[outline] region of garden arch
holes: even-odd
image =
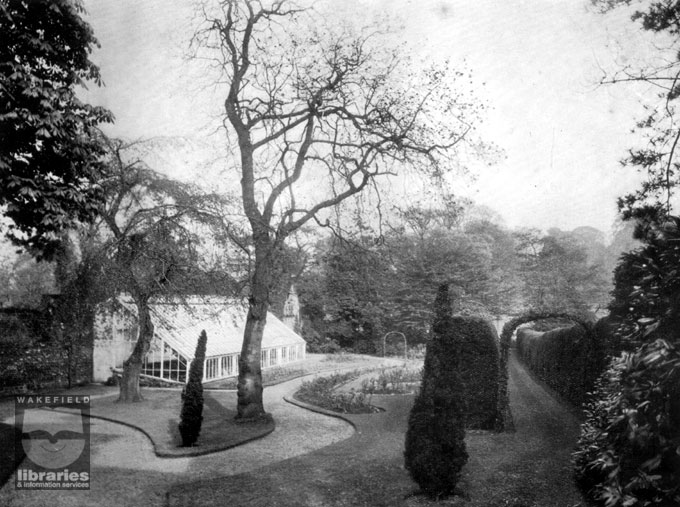
[[[404,333],[397,331],[388,331],[383,337],[382,341],[383,357],[387,356],[386,355],[386,341],[388,337],[394,335],[399,337],[403,340],[404,348],[404,359],[408,359],[407,339]]]
[[[593,318],[583,315],[560,312],[530,310],[513,318],[504,325],[502,331],[500,338],[500,346],[498,408],[498,418],[496,428],[497,432],[512,429],[512,421],[509,411],[509,402],[507,390],[508,382],[508,357],[511,340],[513,334],[519,326],[531,322],[555,318],[566,319],[581,325],[588,332],[592,331],[594,324]]]

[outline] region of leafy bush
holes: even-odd
[[[30,390],[36,390],[44,387],[76,382],[87,378],[91,369],[91,361],[86,347],[64,335],[50,335],[50,322],[43,313],[31,311],[0,312],[0,357],[4,358],[0,370],[0,388],[12,388],[26,385]]]
[[[182,392],[182,407],[180,417],[179,429],[182,440],[182,445],[185,447],[193,446],[197,440],[200,432],[203,417],[202,416],[204,402],[202,381],[206,350],[207,335],[204,329],[200,335],[193,360],[190,367],[189,378],[186,386]]]
[[[405,444],[405,466],[413,479],[420,487],[422,492],[433,499],[453,494],[462,468],[467,461],[468,455],[465,448],[465,406],[461,380],[456,368],[460,355],[460,345],[455,340],[456,335],[452,330],[451,306],[447,285],[441,285],[435,302],[434,335],[427,348],[423,373],[422,386],[410,414]]]
[[[600,380],[586,412],[587,417],[574,457],[577,482],[592,500],[607,507],[680,506],[680,350],[669,342],[660,339],[642,346],[633,353],[625,353],[616,358]]]

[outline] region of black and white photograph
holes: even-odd
[[[680,111],[680,0],[0,0],[0,506],[18,507],[680,507]]]

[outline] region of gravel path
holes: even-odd
[[[15,491],[13,477],[0,491],[0,506],[114,506],[118,507],[142,505],[149,507],[165,504],[165,492],[172,483],[206,479],[248,472],[269,464],[303,454],[350,437],[354,431],[351,425],[345,421],[300,409],[284,401],[283,396],[292,394],[303,380],[296,379],[285,383],[265,389],[265,407],[275,417],[276,427],[274,432],[262,439],[225,451],[203,456],[183,458],[159,458],[155,456],[151,442],[141,433],[125,426],[97,419],[91,419],[92,446],[91,453],[91,491]]]

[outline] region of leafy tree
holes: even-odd
[[[5,206],[5,215],[12,220],[6,233],[13,241],[34,251],[41,257],[51,257],[59,241],[59,233],[79,222],[93,221],[103,200],[102,188],[98,184],[102,150],[96,134],[97,125],[112,121],[112,114],[103,108],[84,103],[76,96],[76,88],[89,80],[101,85],[99,70],[89,59],[90,52],[97,43],[91,28],[81,17],[84,10],[80,0],[8,0],[0,3],[0,205]]]
[[[455,147],[467,138],[478,110],[451,88],[456,80],[445,68],[415,73],[408,60],[382,40],[379,28],[357,31],[337,23],[328,27],[315,10],[300,8],[288,1],[220,0],[203,6],[205,24],[193,37],[197,56],[214,62],[221,75],[215,79],[216,86],[224,86],[223,123],[237,143],[236,150],[243,208],[251,230],[255,258],[250,285],[249,308],[239,368],[238,418],[247,420],[263,417],[260,351],[272,284],[272,269],[281,245],[292,233],[311,221],[330,226],[326,212],[360,193],[370,190],[377,179],[408,169],[414,175],[442,176]]]
[[[25,252],[15,254],[8,252],[0,258],[0,293],[5,305],[23,308],[38,308],[41,304],[43,295],[54,292],[53,264],[44,262],[39,263],[31,256]],[[0,248],[10,246],[4,242],[0,242]]]
[[[100,212],[101,218],[87,231],[83,241],[89,248],[96,249],[107,266],[106,278],[99,279],[109,295],[124,291],[131,295],[137,308],[138,337],[131,355],[124,363],[119,400],[125,402],[137,401],[142,398],[139,385],[139,376],[154,333],[154,325],[151,319],[149,304],[153,297],[169,293],[183,294],[188,286],[195,286],[197,269],[201,264],[198,254],[201,236],[207,236],[198,224],[218,227],[222,222],[216,218],[213,204],[221,202],[215,196],[207,195],[191,185],[178,182],[151,169],[136,154],[137,143],[130,144],[119,140],[103,138],[107,148],[107,157],[102,172],[105,177],[102,184],[106,200]]]
[[[636,231],[636,236],[645,242],[643,247],[623,255],[621,262],[615,272],[616,284],[610,308],[614,316],[630,324],[629,336],[637,340],[645,337],[638,332],[643,326],[648,334],[655,330],[664,333],[674,333],[680,323],[680,277],[676,268],[680,263],[680,252],[677,246],[680,241],[680,217],[668,217],[651,207],[643,219],[641,212],[636,213],[640,221]]]
[[[571,233],[566,233],[555,229],[545,236],[534,230],[520,231],[517,236],[520,261],[520,269],[524,282],[524,297],[527,306],[538,311],[546,310],[568,312],[580,312],[604,306],[605,296],[610,286],[603,261],[594,262],[589,258],[591,247],[585,245],[582,240]]]
[[[677,100],[680,95],[680,57],[679,50],[680,20],[680,3],[676,0],[649,0],[638,2],[630,0],[592,0],[604,12],[623,6],[637,5],[631,19],[653,38],[649,43],[650,54],[654,56],[638,64],[627,63],[602,79],[602,83],[650,83],[655,93],[646,95],[646,115],[636,123],[636,130],[645,141],[644,146],[632,148],[622,163],[635,169],[646,176],[637,190],[619,199],[619,206],[625,218],[630,218],[638,208],[652,206],[668,214],[672,212],[677,187],[680,182],[678,155],[680,132],[677,121]]]

